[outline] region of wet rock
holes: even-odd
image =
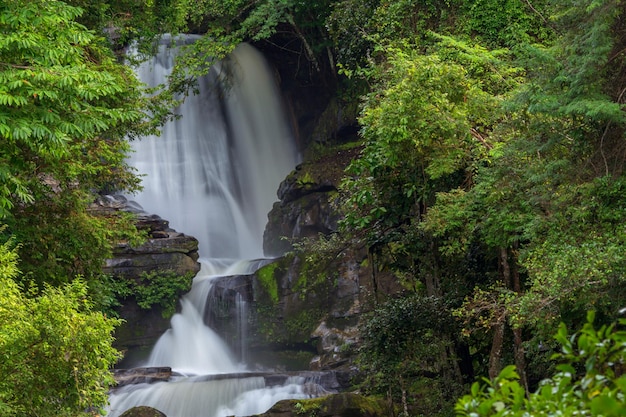
[[[193,277],[200,269],[197,239],[171,229],[168,221],[156,215],[144,212],[141,206],[120,195],[103,195],[89,208],[92,213],[103,216],[112,215],[120,211],[134,213],[136,217],[135,224],[138,229],[146,232],[148,238],[140,245],[132,245],[128,242],[119,242],[113,249],[113,257],[106,261],[103,272],[118,281],[128,280],[133,283],[143,285],[141,278],[144,274],[157,274],[163,276],[186,276]],[[136,358],[126,357],[131,367],[135,360],[143,359],[142,355],[147,354],[148,347],[153,345],[160,335],[169,328],[169,319],[163,317],[162,310],[158,305],[148,310],[139,307],[133,296],[127,296],[116,310],[124,322],[116,331],[116,347],[123,351],[129,351],[141,356]],[[121,365],[129,366],[128,362]]]
[[[151,407],[145,406],[137,406],[139,407],[134,407],[126,411],[119,416],[121,417],[167,417],[165,414],[158,410]]]
[[[172,369],[169,367],[140,367],[142,368],[122,369],[117,369],[113,371],[115,382],[116,380],[117,387],[121,387],[126,385],[142,383],[150,383],[166,381],[172,377]]]
[[[282,254],[292,249],[292,244],[306,237],[315,237],[321,234],[329,234],[337,231],[337,225],[341,215],[338,189],[344,174],[344,169],[359,152],[361,148],[355,145],[344,149],[337,148],[300,165],[281,183],[277,192],[279,202],[275,203],[271,211],[268,215],[268,221],[264,235],[264,250],[266,254],[272,256]]]
[[[117,210],[133,212],[137,215],[136,227],[147,232],[148,238],[143,244],[134,246],[127,242],[120,242],[113,248],[113,259],[108,259],[104,268],[104,272],[111,275],[131,279],[137,279],[144,273],[150,273],[156,271],[169,271],[180,275],[191,274],[196,274],[200,268],[198,261],[198,240],[194,237],[179,233],[169,227],[169,222],[156,215],[145,213],[136,203],[130,202],[122,196],[103,196],[95,203],[95,208],[99,213],[103,213],[107,210]]]

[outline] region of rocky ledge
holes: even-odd
[[[101,196],[95,204],[94,210],[102,214],[113,211],[125,211],[134,213],[137,217],[136,223],[137,229],[147,231],[148,239],[141,245],[133,246],[126,242],[119,242],[113,250],[114,257],[106,262],[104,272],[113,276],[137,279],[141,274],[157,271],[168,271],[183,275],[191,273],[196,274],[200,268],[198,261],[198,239],[178,232],[169,227],[169,222],[154,214],[148,214],[137,204],[129,201],[123,196]]]
[[[116,387],[120,387],[128,385],[143,383],[150,383],[168,381],[173,375],[172,369],[169,367],[140,367],[142,368],[122,369],[114,369],[113,371]]]
[[[103,272],[117,280],[127,280],[145,286],[141,278],[146,274],[169,276],[175,275],[189,277],[189,287],[191,283],[191,279],[200,269],[197,239],[171,229],[168,221],[154,214],[147,213],[137,204],[119,195],[106,195],[99,198],[90,208],[93,213],[105,216],[121,211],[133,213],[136,217],[135,226],[140,230],[146,231],[147,238],[141,245],[132,245],[127,242],[120,242],[113,248],[113,257],[106,262]],[[122,351],[131,350],[141,356],[148,347],[153,345],[161,334],[169,328],[169,319],[163,317],[163,310],[157,305],[148,310],[140,308],[133,296],[126,297],[117,310],[124,322],[116,331],[116,347]],[[136,359],[128,357],[130,361]]]

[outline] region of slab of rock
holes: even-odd
[[[119,387],[132,384],[161,382],[169,380],[172,376],[172,369],[169,367],[140,367],[142,368],[122,369],[115,369],[113,372],[115,380],[117,384],[116,387]]]
[[[140,278],[145,274],[154,274],[166,276],[176,275],[190,277],[189,284],[191,286],[191,277],[195,276],[200,269],[197,239],[171,229],[168,221],[156,215],[144,212],[141,206],[119,195],[103,195],[89,208],[92,213],[103,216],[109,216],[121,211],[133,213],[136,217],[135,226],[147,233],[147,239],[143,244],[134,246],[122,241],[113,248],[113,257],[107,261],[103,269],[104,273],[122,280],[131,280],[140,285],[145,285]],[[116,331],[116,347],[123,351],[132,351],[143,355],[148,346],[152,346],[163,332],[169,328],[169,320],[163,317],[161,308],[157,306],[149,310],[141,309],[134,298],[131,296],[124,299],[117,311],[124,322]]]
[[[90,212],[104,216],[120,211],[130,212],[135,214],[137,218],[135,222],[136,227],[147,232],[148,239],[141,245],[133,246],[126,242],[120,242],[113,248],[113,258],[108,260],[104,268],[104,272],[114,276],[135,279],[145,272],[164,271],[170,271],[182,275],[191,274],[195,275],[200,270],[197,239],[171,229],[167,220],[161,218],[157,215],[145,213],[137,203],[127,200],[123,195],[104,195],[91,205]]]

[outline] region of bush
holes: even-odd
[[[518,381],[514,366],[507,366],[494,381],[485,380],[474,383],[470,393],[459,400],[455,408],[459,416],[549,416],[626,416],[625,396],[626,392],[626,374],[623,374],[626,357],[626,319],[619,319],[619,327],[615,325],[603,326],[596,330],[593,324],[595,313],[591,312],[587,314],[587,322],[579,332],[570,336],[565,325],[561,324],[555,338],[561,345],[561,351],[552,357],[561,363],[556,367],[556,373],[551,377],[541,382],[536,392],[527,394]]]

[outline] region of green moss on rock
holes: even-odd
[[[278,267],[280,263],[274,262],[263,267],[258,270],[256,274],[261,285],[268,295],[270,299],[273,303],[277,303],[279,299],[277,277],[276,279],[275,272]]]
[[[258,416],[265,417],[290,417],[294,416],[307,417],[380,417],[390,415],[383,400],[375,397],[367,397],[353,393],[339,393],[318,398],[301,400],[287,400],[281,401],[276,404],[266,412]]]

